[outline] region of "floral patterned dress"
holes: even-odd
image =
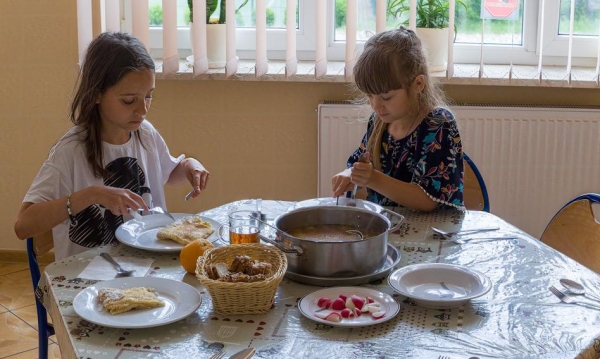
[[[387,131],[383,133],[380,158],[382,166],[381,172],[398,180],[419,185],[430,198],[438,203],[438,208],[455,208],[464,209],[463,200],[463,155],[461,139],[456,122],[451,112],[441,107],[435,109],[426,116],[415,130],[404,138],[395,141]],[[369,119],[367,130],[358,149],[349,158],[347,164],[350,168],[364,150],[373,130],[375,114]],[[368,189],[368,200],[383,206],[398,206],[395,202],[375,191]]]

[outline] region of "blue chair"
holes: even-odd
[[[483,178],[477,167],[471,158],[465,153],[463,153],[464,162],[464,171],[463,192],[465,209],[473,210],[479,210],[487,212],[490,212],[490,206],[487,189]]]
[[[34,297],[41,275],[38,263],[37,256],[47,253],[53,246],[52,240],[51,236],[42,236],[42,237],[31,238],[27,238],[27,252],[30,272],[32,279],[34,293]],[[48,358],[48,343],[49,337],[55,334],[54,327],[48,323],[47,317],[47,313],[45,308],[36,296],[35,299],[37,313],[38,327],[38,354],[40,359],[44,359]]]
[[[600,231],[600,224],[595,218],[593,205],[596,204],[600,209],[600,194],[592,193],[587,193],[576,197],[565,204],[552,218],[542,234],[540,240],[551,247],[573,259],[583,265],[596,272],[600,273]]]

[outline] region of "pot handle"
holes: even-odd
[[[259,238],[264,241],[273,245],[285,253],[300,255],[302,254],[301,250],[285,248],[283,244],[279,241],[271,239],[263,235],[259,231]],[[288,234],[280,230],[276,227],[261,219],[255,217],[255,219],[263,224],[272,228],[276,231],[278,237],[282,235],[286,235]]]
[[[398,217],[399,219],[399,221],[395,226],[388,230],[388,233],[391,233],[399,229],[402,225],[404,221],[405,217],[402,215],[390,210],[384,208],[383,211],[391,217]]]

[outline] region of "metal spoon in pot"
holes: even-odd
[[[561,285],[570,291],[574,294],[581,295],[591,298],[597,301],[600,301],[600,297],[593,295],[589,293],[586,293],[585,287],[581,284],[575,281],[568,279],[562,278],[564,279],[560,279],[560,281]]]

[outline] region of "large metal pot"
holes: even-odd
[[[399,218],[398,224],[391,228],[391,222],[385,215],[372,211],[355,207],[335,206],[319,206],[295,209],[282,214],[274,220],[276,235],[274,239],[261,235],[261,239],[274,245],[286,253],[288,264],[288,271],[298,274],[317,277],[353,277],[371,274],[381,268],[385,263],[387,252],[388,233],[398,229],[404,217],[391,211],[385,210],[383,212]],[[366,235],[363,239],[359,238],[341,241],[310,238],[300,238],[292,235],[288,232],[296,232],[298,228],[321,225],[348,225]]]

